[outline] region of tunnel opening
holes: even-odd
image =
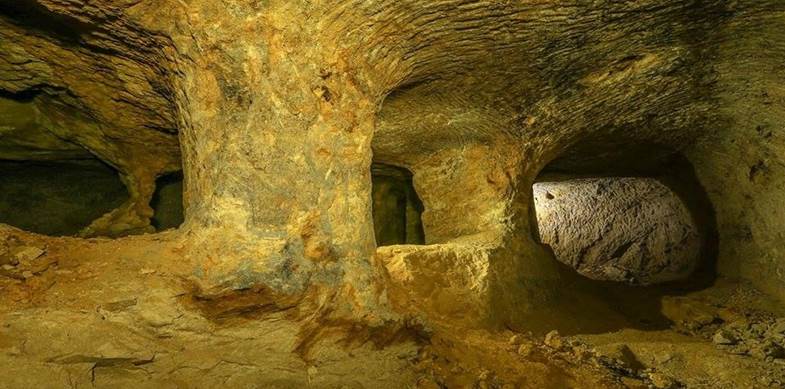
[[[182,171],[166,174],[160,177],[156,181],[156,189],[151,200],[150,205],[154,212],[151,222],[156,231],[161,231],[180,227],[184,221],[183,192],[183,175]]]
[[[535,239],[552,250],[555,258],[567,269],[592,282],[600,282],[609,288],[658,290],[663,294],[674,294],[708,288],[716,279],[716,260],[719,242],[714,209],[689,160],[679,152],[659,145],[636,144],[632,147],[616,148],[607,152],[585,153],[572,147],[542,169],[532,186],[532,222]],[[640,158],[643,148],[651,151],[646,158]]]
[[[375,235],[377,246],[385,246],[406,244],[415,245],[425,244],[425,235],[421,217],[424,207],[413,185],[412,173],[405,168],[379,163],[373,163],[371,168],[372,178],[372,209]]]
[[[71,236],[76,235],[94,220],[124,203],[129,198],[128,193],[116,170],[96,159],[67,161],[24,161],[0,160],[0,222],[28,231],[54,236]]]
[[[688,295],[714,286],[717,279],[716,263],[719,243],[714,209],[690,162],[678,152],[673,151],[667,155],[627,164],[637,154],[615,154],[610,158],[598,158],[593,161],[574,159],[556,159],[543,169],[532,185],[531,220],[535,239],[552,252],[563,278],[577,290],[588,293],[625,318],[626,325],[645,330],[669,328],[671,321],[663,312],[664,299]],[[589,312],[580,312],[586,322],[595,322],[598,326],[609,325]]]

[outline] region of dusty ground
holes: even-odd
[[[785,379],[783,360],[757,353],[755,347],[745,354],[711,342],[714,332],[728,323],[745,319],[753,327],[774,319],[779,313],[776,305],[747,287],[726,283],[705,291],[663,301],[663,312],[674,321],[670,328],[653,330],[623,329],[613,332],[565,336],[477,330],[456,327],[448,323],[426,323],[411,329],[376,333],[350,323],[321,323],[311,309],[298,304],[284,305],[247,296],[230,301],[200,301],[188,279],[193,267],[180,255],[182,238],[176,231],[114,240],[41,237],[6,228],[0,230],[6,259],[15,254],[22,262],[5,264],[0,282],[0,388],[99,387],[201,388],[220,387],[247,388],[275,387],[362,388],[477,388],[698,387],[781,387]]]

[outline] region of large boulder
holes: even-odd
[[[582,275],[597,280],[619,281],[645,285],[677,280],[687,277],[695,268],[698,262],[701,245],[700,235],[687,207],[668,187],[652,178],[613,178],[578,179],[554,182],[542,182],[534,185],[534,197],[540,236],[543,243],[550,245],[558,260],[574,268]]]

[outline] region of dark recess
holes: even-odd
[[[182,197],[183,195],[183,175],[181,171],[159,177],[156,181],[156,189],[150,204],[154,211],[154,215],[151,221],[152,225],[158,231],[179,227],[184,222],[184,214]]]
[[[378,163],[374,163],[372,167],[372,183],[373,187],[372,194],[373,216],[376,241],[378,246],[384,246],[400,244],[425,244],[425,238],[421,218],[423,210],[423,205],[416,192],[413,185],[411,172],[403,168]]]
[[[119,206],[129,198],[126,188],[121,181],[116,170],[97,160],[90,160],[55,162],[21,162],[0,160],[0,222],[33,232],[56,236],[75,235],[94,220]]]

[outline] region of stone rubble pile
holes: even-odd
[[[55,259],[45,257],[46,252],[45,248],[38,247],[26,244],[12,238],[5,241],[0,242],[0,276],[7,277],[19,280],[27,280],[47,270],[57,263]]]
[[[756,358],[785,364],[785,317],[775,319],[771,318],[755,320],[741,319],[723,324],[712,336],[713,343],[718,347],[730,353],[740,355],[748,355]]]
[[[781,364],[785,364],[785,317],[779,318],[753,311],[745,312],[737,312],[721,306],[713,306],[699,300],[680,298],[670,298],[663,301],[663,313],[674,322],[676,331],[710,340],[719,348],[731,354],[748,356]]]
[[[529,334],[516,334],[510,338],[509,343],[517,348],[519,354],[525,358],[531,358],[537,354],[564,360],[571,363],[589,365],[593,366],[599,370],[611,371],[627,387],[638,388],[676,389],[685,387],[682,383],[655,368],[647,367],[642,364],[627,345],[617,344],[602,348],[594,347],[574,338],[562,336],[555,330],[550,332],[541,340]]]

